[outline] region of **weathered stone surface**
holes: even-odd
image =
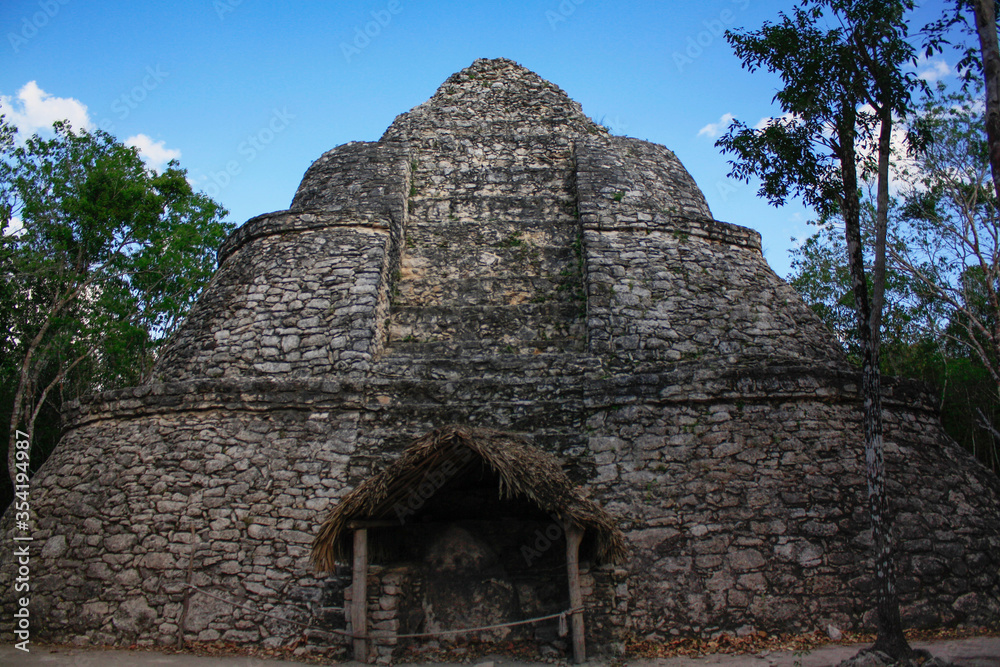
[[[558,88],[507,60],[479,61],[448,79],[431,100],[398,117],[378,142],[354,142],[328,151],[308,170],[289,210],[258,216],[236,231],[219,250],[220,268],[145,385],[86,398],[68,411],[64,439],[33,481],[32,602],[40,640],[87,642],[147,642],[220,640],[276,646],[297,641],[303,631],[283,618],[344,630],[350,574],[312,572],[309,547],[324,514],[357,484],[434,426],[459,423],[517,432],[558,457],[586,495],[617,516],[633,551],[620,568],[583,563],[587,629],[594,645],[612,645],[626,631],[638,634],[863,629],[872,606],[858,377],[821,323],[764,261],[756,231],[714,220],[700,191],[673,153],[660,145],[607,134]],[[910,382],[885,379],[886,464],[897,528],[901,596],[907,625],[976,624],[1000,618],[1000,482],[944,435],[930,396]],[[380,659],[388,660],[401,630],[423,618],[431,628],[552,613],[534,587],[473,576],[507,557],[453,532],[425,554],[448,577],[469,577],[463,600],[483,600],[482,613],[463,620],[449,609],[448,591],[421,591],[403,569],[372,567],[367,596]],[[11,629],[13,541],[0,540],[0,586],[5,592],[0,632]],[[554,623],[531,636],[542,643],[555,641]],[[8,512],[0,527],[9,537],[15,518]],[[210,593],[270,616],[218,601]]]
[[[201,593],[195,593],[190,597],[187,614],[184,620],[184,630],[199,633],[209,628],[210,623],[220,617],[232,614],[232,607],[217,599]]]
[[[50,537],[43,546],[40,554],[42,558],[54,559],[63,555],[67,549],[67,541],[65,535],[60,534]]]
[[[123,637],[137,637],[153,628],[156,615],[156,611],[150,607],[147,600],[142,597],[135,597],[124,600],[113,616],[113,624],[117,632]],[[91,610],[96,609],[91,606]]]

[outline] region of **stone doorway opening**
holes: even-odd
[[[451,426],[430,432],[412,444],[393,465],[365,481],[343,499],[324,522],[313,546],[313,560],[319,571],[332,571],[337,562],[352,563],[352,582],[348,606],[355,659],[365,661],[407,645],[410,641],[455,641],[466,639],[489,642],[517,640],[545,641],[561,625],[569,626],[574,659],[585,660],[584,603],[578,570],[581,554],[588,560],[621,563],[625,557],[625,542],[611,515],[578,494],[554,457],[509,434]],[[382,581],[372,581],[374,571]]]

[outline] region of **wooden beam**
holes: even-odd
[[[579,550],[583,536],[583,529],[571,524],[566,527],[566,554],[570,607],[577,610],[571,616],[572,641],[574,662],[580,664],[586,661],[585,638],[584,632],[583,601],[580,582],[579,567]]]
[[[368,664],[367,642],[365,638],[367,631],[367,592],[368,552],[367,529],[361,528],[354,531],[353,552],[353,569],[351,615],[354,659],[361,663]]]
[[[382,528],[399,527],[403,525],[399,520],[355,520],[347,523],[346,526],[349,530],[354,530],[372,528]]]

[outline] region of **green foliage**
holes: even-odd
[[[161,174],[146,168],[135,149],[125,146],[103,131],[75,131],[66,123],[56,122],[52,138],[33,135],[22,145],[14,145],[14,129],[0,117],[0,225],[4,230],[0,249],[0,297],[5,327],[0,342],[0,373],[8,393],[2,397],[11,428],[31,432],[42,414],[57,417],[63,402],[86,393],[140,383],[151,368],[158,347],[178,326],[215,269],[215,250],[234,226],[221,220],[227,211],[205,195],[193,191],[184,171],[173,160]]]
[[[944,4],[940,18],[926,25],[921,32],[923,36],[923,46],[928,57],[946,47],[951,47],[958,59],[953,68],[964,85],[982,87],[984,70],[982,56],[976,35],[975,5],[982,0],[951,0]],[[953,35],[956,31],[963,33],[969,41],[953,43]]]
[[[858,348],[856,321],[854,312],[846,254],[840,239],[842,232],[836,225],[828,224],[811,236],[800,246],[792,250],[791,274],[787,279],[814,312],[820,317],[830,330],[850,353]]]
[[[750,128],[737,120],[716,144],[735,157],[731,176],[744,180],[761,179],[759,194],[775,205],[782,205],[791,197],[798,197],[824,217],[837,214],[846,195],[843,168],[844,151],[854,147],[843,144],[845,136],[860,143],[857,148],[874,146],[878,115],[862,106],[866,103],[890,108],[895,113],[907,113],[910,107],[910,92],[918,82],[900,68],[915,57],[915,50],[909,44],[903,14],[914,6],[912,2],[875,0],[813,0],[794,7],[791,16],[779,12],[779,23],[766,23],[759,31],[725,33],[745,68],[752,72],[762,69],[780,75],[784,86],[774,96],[785,115],[762,128]]]
[[[726,31],[726,36],[746,69],[752,73],[760,69],[779,74],[785,87],[776,93],[774,100],[780,104],[785,116],[759,129],[749,128],[740,121],[734,121],[726,134],[716,143],[726,152],[737,156],[732,165],[731,176],[748,182],[755,177],[762,181],[758,194],[777,206],[783,205],[789,197],[798,196],[821,213],[832,213],[831,207],[843,197],[836,155],[827,139],[830,120],[844,104],[844,90],[851,91],[856,87],[846,76],[856,70],[846,62],[849,55],[839,31],[824,31],[816,25],[816,8],[794,7],[792,17],[780,12],[780,23],[766,23],[759,31],[736,33]]]
[[[993,437],[990,425],[1000,423],[1000,405],[991,374],[966,345],[960,344],[955,336],[963,332],[957,323],[945,321],[943,328],[938,326],[937,313],[943,305],[929,300],[927,293],[904,272],[890,265],[886,296],[886,309],[880,358],[881,371],[888,375],[918,379],[928,384],[937,397],[943,424],[948,435],[1000,475],[1000,445]],[[790,283],[842,343],[851,361],[860,367],[859,344],[854,324],[853,303],[845,253],[839,238],[841,232],[834,225],[826,225],[793,252],[792,273],[788,278]]]
[[[898,231],[900,250],[893,259],[927,294],[950,341],[976,355],[1000,387],[1000,329],[997,325],[1000,308],[1000,215],[989,170],[988,150],[982,114],[967,92],[926,98],[916,121],[933,140],[903,171]]]
[[[819,230],[790,252],[792,273],[786,279],[840,341],[854,363],[861,366],[861,349],[848,258],[844,242],[843,222],[836,218],[815,222]],[[886,271],[886,290],[882,326],[883,350],[890,341],[917,339],[930,325],[925,292],[897,267],[890,263]],[[873,264],[874,204],[869,198],[861,202],[861,227],[865,265]],[[871,290],[871,277],[867,275],[867,279]]]
[[[899,166],[898,199],[891,203],[885,315],[880,360],[883,373],[920,379],[930,384],[938,396],[943,422],[948,434],[1000,474],[1000,445],[992,435],[1000,413],[1000,398],[995,377],[1000,368],[995,337],[1000,319],[998,292],[1000,285],[1000,221],[990,185],[982,118],[968,94],[941,94],[925,98],[911,124],[920,126],[927,139],[923,150]],[[838,220],[823,222],[819,230],[794,251],[789,281],[840,340],[854,362],[860,364],[857,330],[853,325],[851,283]],[[862,201],[862,232],[866,249],[871,247],[873,203]],[[872,263],[870,251],[864,259]]]
[[[522,237],[522,232],[518,231],[515,231],[500,241],[498,245],[504,248],[516,248],[525,246],[527,242]]]
[[[1000,422],[1000,404],[997,400],[995,384],[990,373],[976,358],[951,350],[939,340],[925,338],[913,342],[891,341],[883,356],[883,372],[917,379],[927,383],[935,392],[943,425],[947,433],[985,465],[1000,476],[1000,446],[991,426]]]

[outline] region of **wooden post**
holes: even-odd
[[[354,531],[353,552],[353,576],[352,585],[351,620],[353,638],[353,651],[355,660],[364,664],[368,663],[367,644],[365,637],[367,633],[367,590],[368,554],[367,529],[363,528]]]
[[[585,638],[584,634],[583,601],[580,582],[579,569],[579,549],[583,536],[583,530],[570,523],[566,528],[567,572],[568,576],[570,608],[579,610],[571,614],[571,626],[574,662],[578,664],[586,662]]]

